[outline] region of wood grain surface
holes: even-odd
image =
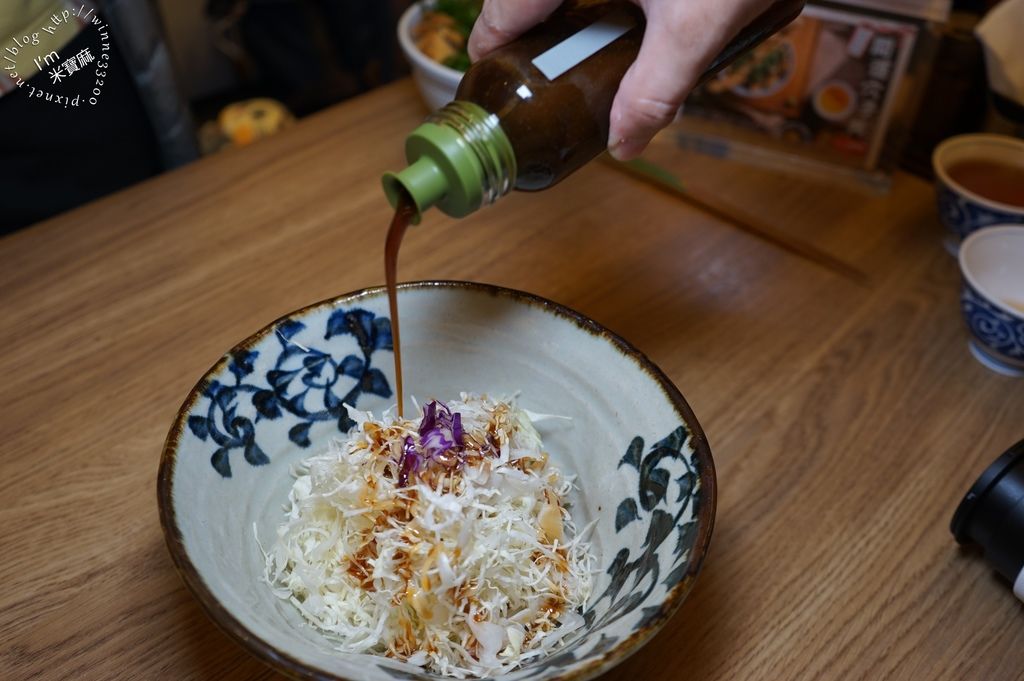
[[[752,236],[603,164],[593,164],[547,193],[514,195],[462,222],[435,213],[409,233],[401,257],[401,279],[464,278],[524,289],[576,308],[627,338],[657,362],[683,391],[707,432],[718,467],[720,501],[711,551],[696,588],[679,613],[644,650],[604,677],[608,679],[1024,679],[1024,609],[977,555],[956,549],[947,525],[958,500],[985,465],[1024,434],[1024,382],[991,374],[969,356],[959,314],[957,265],[943,250],[930,186],[902,175],[887,198],[874,198],[702,158],[691,158],[686,180],[705,195],[747,212],[864,274],[860,282]],[[0,677],[7,679],[270,679],[278,677],[210,624],[175,574],[158,525],[154,483],[162,441],[180,403],[194,382],[231,345],[290,309],[383,281],[383,237],[390,213],[378,186],[380,172],[401,166],[402,138],[424,115],[411,83],[403,82],[323,113],[268,141],[215,156],[0,240]]]

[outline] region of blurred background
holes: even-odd
[[[394,29],[399,16],[411,2],[407,0],[158,0],[157,7],[184,92],[199,123],[214,118],[222,107],[234,101],[255,97],[272,97],[283,103],[295,116],[304,116],[398,78],[409,71],[399,51]]]
[[[87,112],[26,106],[28,86],[62,89],[45,68],[17,88],[0,88],[0,121],[15,124],[0,128],[0,162],[22,168],[12,190],[27,199],[0,211],[0,231],[11,231],[153,175],[227,148],[248,145],[320,110],[408,75],[411,69],[397,39],[396,26],[412,0],[96,0],[89,1],[13,0],[0,14],[3,45],[33,28],[24,18],[42,7],[89,8],[109,24],[115,62],[100,105]],[[986,80],[985,56],[973,28],[999,0],[904,0],[900,2],[859,1],[842,3],[812,2],[822,16],[820,32],[836,28],[836,13],[855,9],[860,20],[884,19],[914,34],[902,69],[887,85],[894,92],[903,87],[896,110],[879,114],[877,137],[886,139],[877,161],[853,163],[855,172],[884,191],[886,177],[897,166],[926,177],[930,175],[930,155],[937,142],[954,134],[978,130],[1014,131],[1024,117],[1021,108],[991,92]],[[413,37],[420,51],[457,72],[469,65],[461,45],[480,4],[479,0],[437,0],[427,3],[441,19]],[[722,130],[723,106],[707,93],[697,93],[695,110],[704,114],[691,139],[749,141],[750,119]],[[53,139],[54,131],[69,114],[93,128],[94,144],[81,150],[82,170],[62,186],[52,171],[55,165],[75,168],[75,149],[84,142]],[[821,146],[817,128],[808,127],[802,111],[774,137],[782,145],[792,130]],[[71,46],[85,50],[104,33],[86,24]],[[96,151],[105,142],[107,166],[96,168]],[[810,61],[828,59],[826,47],[819,46]],[[833,100],[847,96],[843,87],[831,87]],[[759,113],[746,108],[741,113],[760,123]],[[825,139],[837,147],[835,131],[826,130]],[[744,145],[729,146],[739,159]],[[817,123],[836,123],[818,116]]]

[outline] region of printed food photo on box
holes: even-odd
[[[686,117],[716,125],[734,139],[766,137],[842,164],[867,169],[875,168],[884,139],[895,94],[904,73],[918,34],[918,23],[878,18],[873,15],[809,6],[796,22],[733,64],[691,97],[685,109]]]

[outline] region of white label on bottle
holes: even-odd
[[[629,15],[623,12],[614,12],[583,29],[539,55],[532,62],[550,81],[555,79],[607,46],[636,26],[635,20]]]
[[[1014,592],[1018,599],[1024,602],[1024,568],[1018,575],[1015,584],[1014,588]]]

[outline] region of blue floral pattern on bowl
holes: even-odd
[[[961,297],[961,307],[965,321],[973,336],[983,351],[993,359],[1018,369],[1024,369],[1024,318],[1012,314],[995,306],[976,291],[966,280],[963,285]]]
[[[961,194],[940,181],[937,185],[937,203],[940,219],[945,227],[958,239],[962,240],[975,231],[991,225],[1024,223],[1024,211],[1008,212],[983,205]]]
[[[247,349],[232,353],[228,365],[231,381],[211,380],[203,389],[201,398],[187,422],[190,430],[200,439],[212,443],[211,465],[222,477],[231,478],[230,451],[241,448],[246,462],[253,466],[265,465],[269,460],[257,441],[255,425],[260,419],[274,420],[284,418],[294,422],[288,431],[288,440],[303,448],[310,447],[310,427],[321,421],[335,422],[340,433],[347,432],[354,424],[343,405],[355,406],[361,394],[368,393],[387,398],[393,395],[387,379],[379,368],[370,365],[377,350],[393,350],[390,321],[364,309],[337,309],[327,320],[323,340],[346,335],[354,337],[362,355],[350,354],[335,358],[329,351],[301,343],[295,338],[307,328],[301,321],[287,320],[275,326],[274,332],[280,345],[272,367],[260,378],[254,368],[262,351]],[[256,413],[254,418],[239,413],[240,400],[248,399]],[[336,388],[347,382],[347,391],[339,394]]]

